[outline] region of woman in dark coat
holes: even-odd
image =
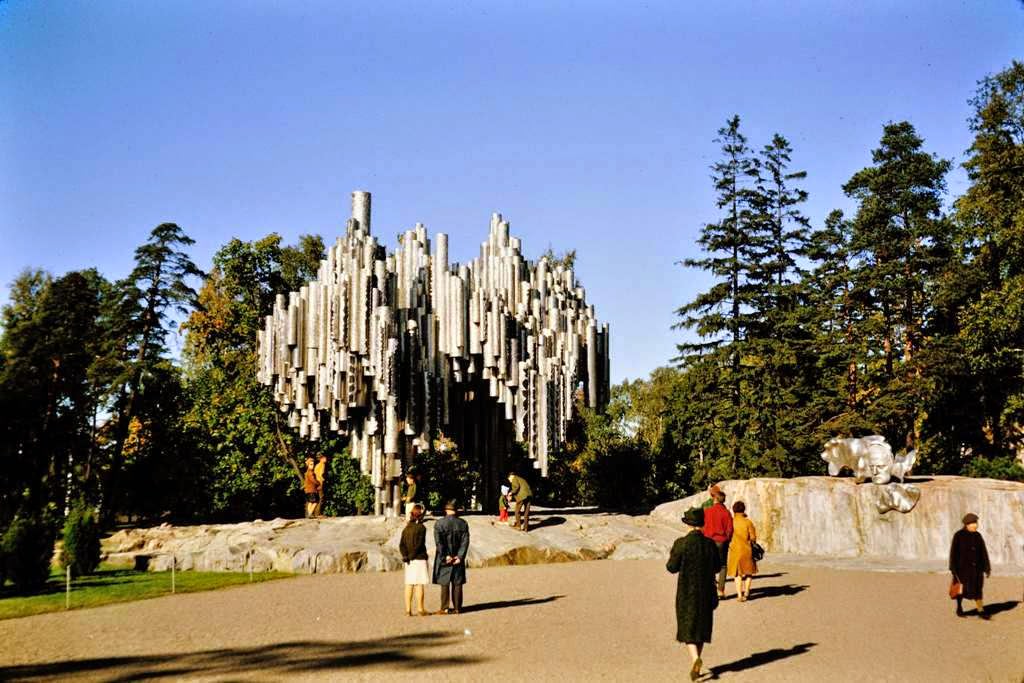
[[[420,616],[426,616],[425,601],[425,587],[429,580],[427,568],[426,530],[423,523],[424,509],[420,504],[414,504],[410,510],[410,519],[402,533],[399,546],[401,555],[405,566],[405,606],[407,616],[412,616],[413,595],[416,595],[419,612]]]
[[[969,512],[962,520],[964,527],[954,534],[950,551],[949,567],[954,581],[960,582],[962,588],[960,593],[956,598],[956,616],[964,616],[961,601],[965,598],[975,600],[978,614],[984,619],[989,619],[990,615],[985,612],[983,602],[983,586],[985,577],[990,576],[991,568],[984,540],[978,530],[978,516]]]
[[[714,542],[703,535],[701,528],[704,523],[704,511],[698,507],[686,511],[681,520],[692,529],[689,533],[674,542],[666,568],[669,572],[678,574],[676,596],[677,640],[686,644],[692,661],[691,680],[695,680],[699,677],[702,664],[701,654],[705,643],[711,642],[713,623],[713,612],[718,603],[716,588],[716,575],[720,568],[719,553]]]

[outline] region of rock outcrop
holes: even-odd
[[[852,478],[821,477],[723,481],[728,505],[743,499],[762,543],[771,555],[806,556],[888,561],[894,565],[945,559],[952,534],[961,526],[960,519],[968,510],[977,513],[993,564],[1024,568],[1024,483],[953,477],[918,477],[907,480],[922,491],[919,503],[909,513],[878,512],[876,484],[856,484]],[[152,570],[169,569],[172,556],[178,569],[216,571],[279,571],[297,573],[325,573],[396,570],[402,566],[397,544],[405,521],[377,516],[340,518],[256,521],[250,523],[122,530],[102,543],[109,561],[133,564],[140,556]],[[472,541],[467,565],[477,567],[603,559],[665,559],[673,541],[685,531],[679,520],[685,508],[702,503],[707,494],[703,493],[659,506],[647,517],[578,510],[537,512],[537,527],[526,535],[486,515],[467,515]],[[428,521],[428,550],[433,557],[432,521]]]
[[[748,515],[756,526],[759,540],[768,552],[852,558],[865,557],[923,560],[940,560],[947,557],[952,534],[961,526],[961,517],[968,512],[977,513],[991,560],[994,564],[1024,566],[1024,483],[947,476],[911,477],[906,480],[922,491],[917,505],[908,513],[893,511],[879,514],[877,485],[869,483],[856,484],[853,479],[820,476],[785,479],[764,478],[720,482],[727,497],[727,507],[737,500],[746,502]],[[650,516],[668,522],[678,520],[685,508],[701,504],[707,495],[702,493],[657,507]]]
[[[323,573],[396,570],[402,566],[398,545],[404,520],[379,516],[367,517],[256,521],[250,523],[177,527],[167,525],[146,529],[120,530],[102,543],[109,561],[138,565],[136,558],[142,556],[148,569],[168,570],[173,557],[178,569],[213,571],[248,571],[251,563],[253,571],[272,570],[297,573]],[[598,559],[641,559],[667,556],[668,548],[681,531],[678,525],[647,517],[583,511],[563,513],[554,512],[537,514],[537,526],[525,535],[490,516],[467,515],[472,541],[467,561],[469,567],[562,562]],[[433,556],[432,521],[428,521],[427,550]]]

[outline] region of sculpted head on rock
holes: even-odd
[[[851,469],[858,484],[869,479],[876,484],[888,484],[894,476],[902,482],[909,473],[916,461],[916,451],[910,451],[901,456],[894,457],[891,448],[883,436],[874,435],[860,438],[833,438],[826,443],[821,456],[828,464],[828,471],[831,476],[837,476],[844,469]]]

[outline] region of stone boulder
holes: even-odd
[[[922,491],[918,503],[910,512],[879,512],[877,506],[879,492],[874,483],[856,484],[852,478],[815,476],[789,479],[763,478],[720,482],[729,509],[736,500],[743,500],[757,530],[759,541],[768,552],[848,558],[860,557],[923,560],[941,560],[947,557],[953,533],[961,527],[961,517],[969,511],[980,516],[979,532],[983,533],[992,564],[1024,566],[1024,483],[948,476],[912,477],[906,480]],[[708,494],[702,493],[658,506],[650,515],[666,523],[677,522],[686,508],[702,505]]]

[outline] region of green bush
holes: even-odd
[[[359,514],[372,514],[375,497],[374,489],[368,476],[361,474],[358,460],[351,458],[346,450],[329,458],[327,472],[325,476],[324,499],[322,513],[329,516],[337,516]]]
[[[1017,481],[1024,481],[1024,467],[1014,458],[1007,456],[1002,456],[989,459],[980,457],[971,460],[965,469],[965,474],[970,477]]]
[[[7,576],[21,591],[31,591],[40,588],[45,584],[50,574],[50,563],[53,553],[54,532],[53,526],[41,517],[32,517],[21,515],[15,517],[0,541],[0,547],[4,556]]]
[[[99,566],[101,553],[100,542],[100,528],[95,511],[80,501],[72,509],[65,522],[63,533],[62,565],[66,569],[70,566],[73,576],[81,576],[94,573]]]

